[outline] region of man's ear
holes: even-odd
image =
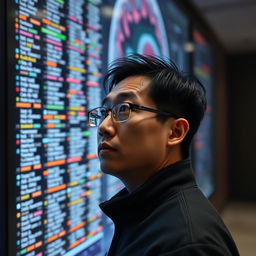
[[[187,120],[183,118],[177,118],[179,119],[172,120],[170,126],[170,130],[168,140],[168,146],[172,146],[180,144],[184,139],[189,130],[189,124]]]

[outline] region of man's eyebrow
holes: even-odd
[[[123,92],[119,93],[113,100],[110,100],[110,97],[105,97],[102,102],[102,106],[108,102],[111,101],[120,101],[130,99],[138,98],[138,96],[133,92]]]

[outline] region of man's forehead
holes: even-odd
[[[126,78],[121,81],[116,85],[115,86],[112,91],[116,91],[128,89],[132,89],[139,90],[139,91],[143,90],[148,87],[151,80],[147,77],[143,76],[131,76]]]
[[[121,81],[116,85],[114,87],[112,90],[103,101],[103,103],[107,102],[108,101],[121,100],[138,98],[142,93],[146,93],[147,90],[151,81],[150,79],[144,76],[133,76],[131,77],[125,78],[125,79]]]

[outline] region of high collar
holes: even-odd
[[[143,184],[130,193],[128,191],[126,187],[109,200],[101,204],[100,205],[102,211],[116,223],[125,220],[132,218],[139,218],[141,214],[145,214],[145,212],[151,211],[160,202],[171,195],[176,193],[182,187],[184,188],[196,185],[192,169],[190,160],[187,159],[173,164],[162,169],[153,175]]]

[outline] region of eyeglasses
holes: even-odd
[[[104,119],[108,116],[109,112],[111,112],[111,117],[114,122],[123,123],[121,122],[126,122],[130,117],[131,111],[135,109],[151,112],[156,113],[163,116],[172,117],[178,118],[178,116],[172,113],[165,112],[154,109],[149,108],[135,104],[134,104],[127,102],[123,102],[113,106],[112,108],[100,107],[95,108],[89,111],[88,114],[88,122],[90,127],[96,127],[100,125]]]

